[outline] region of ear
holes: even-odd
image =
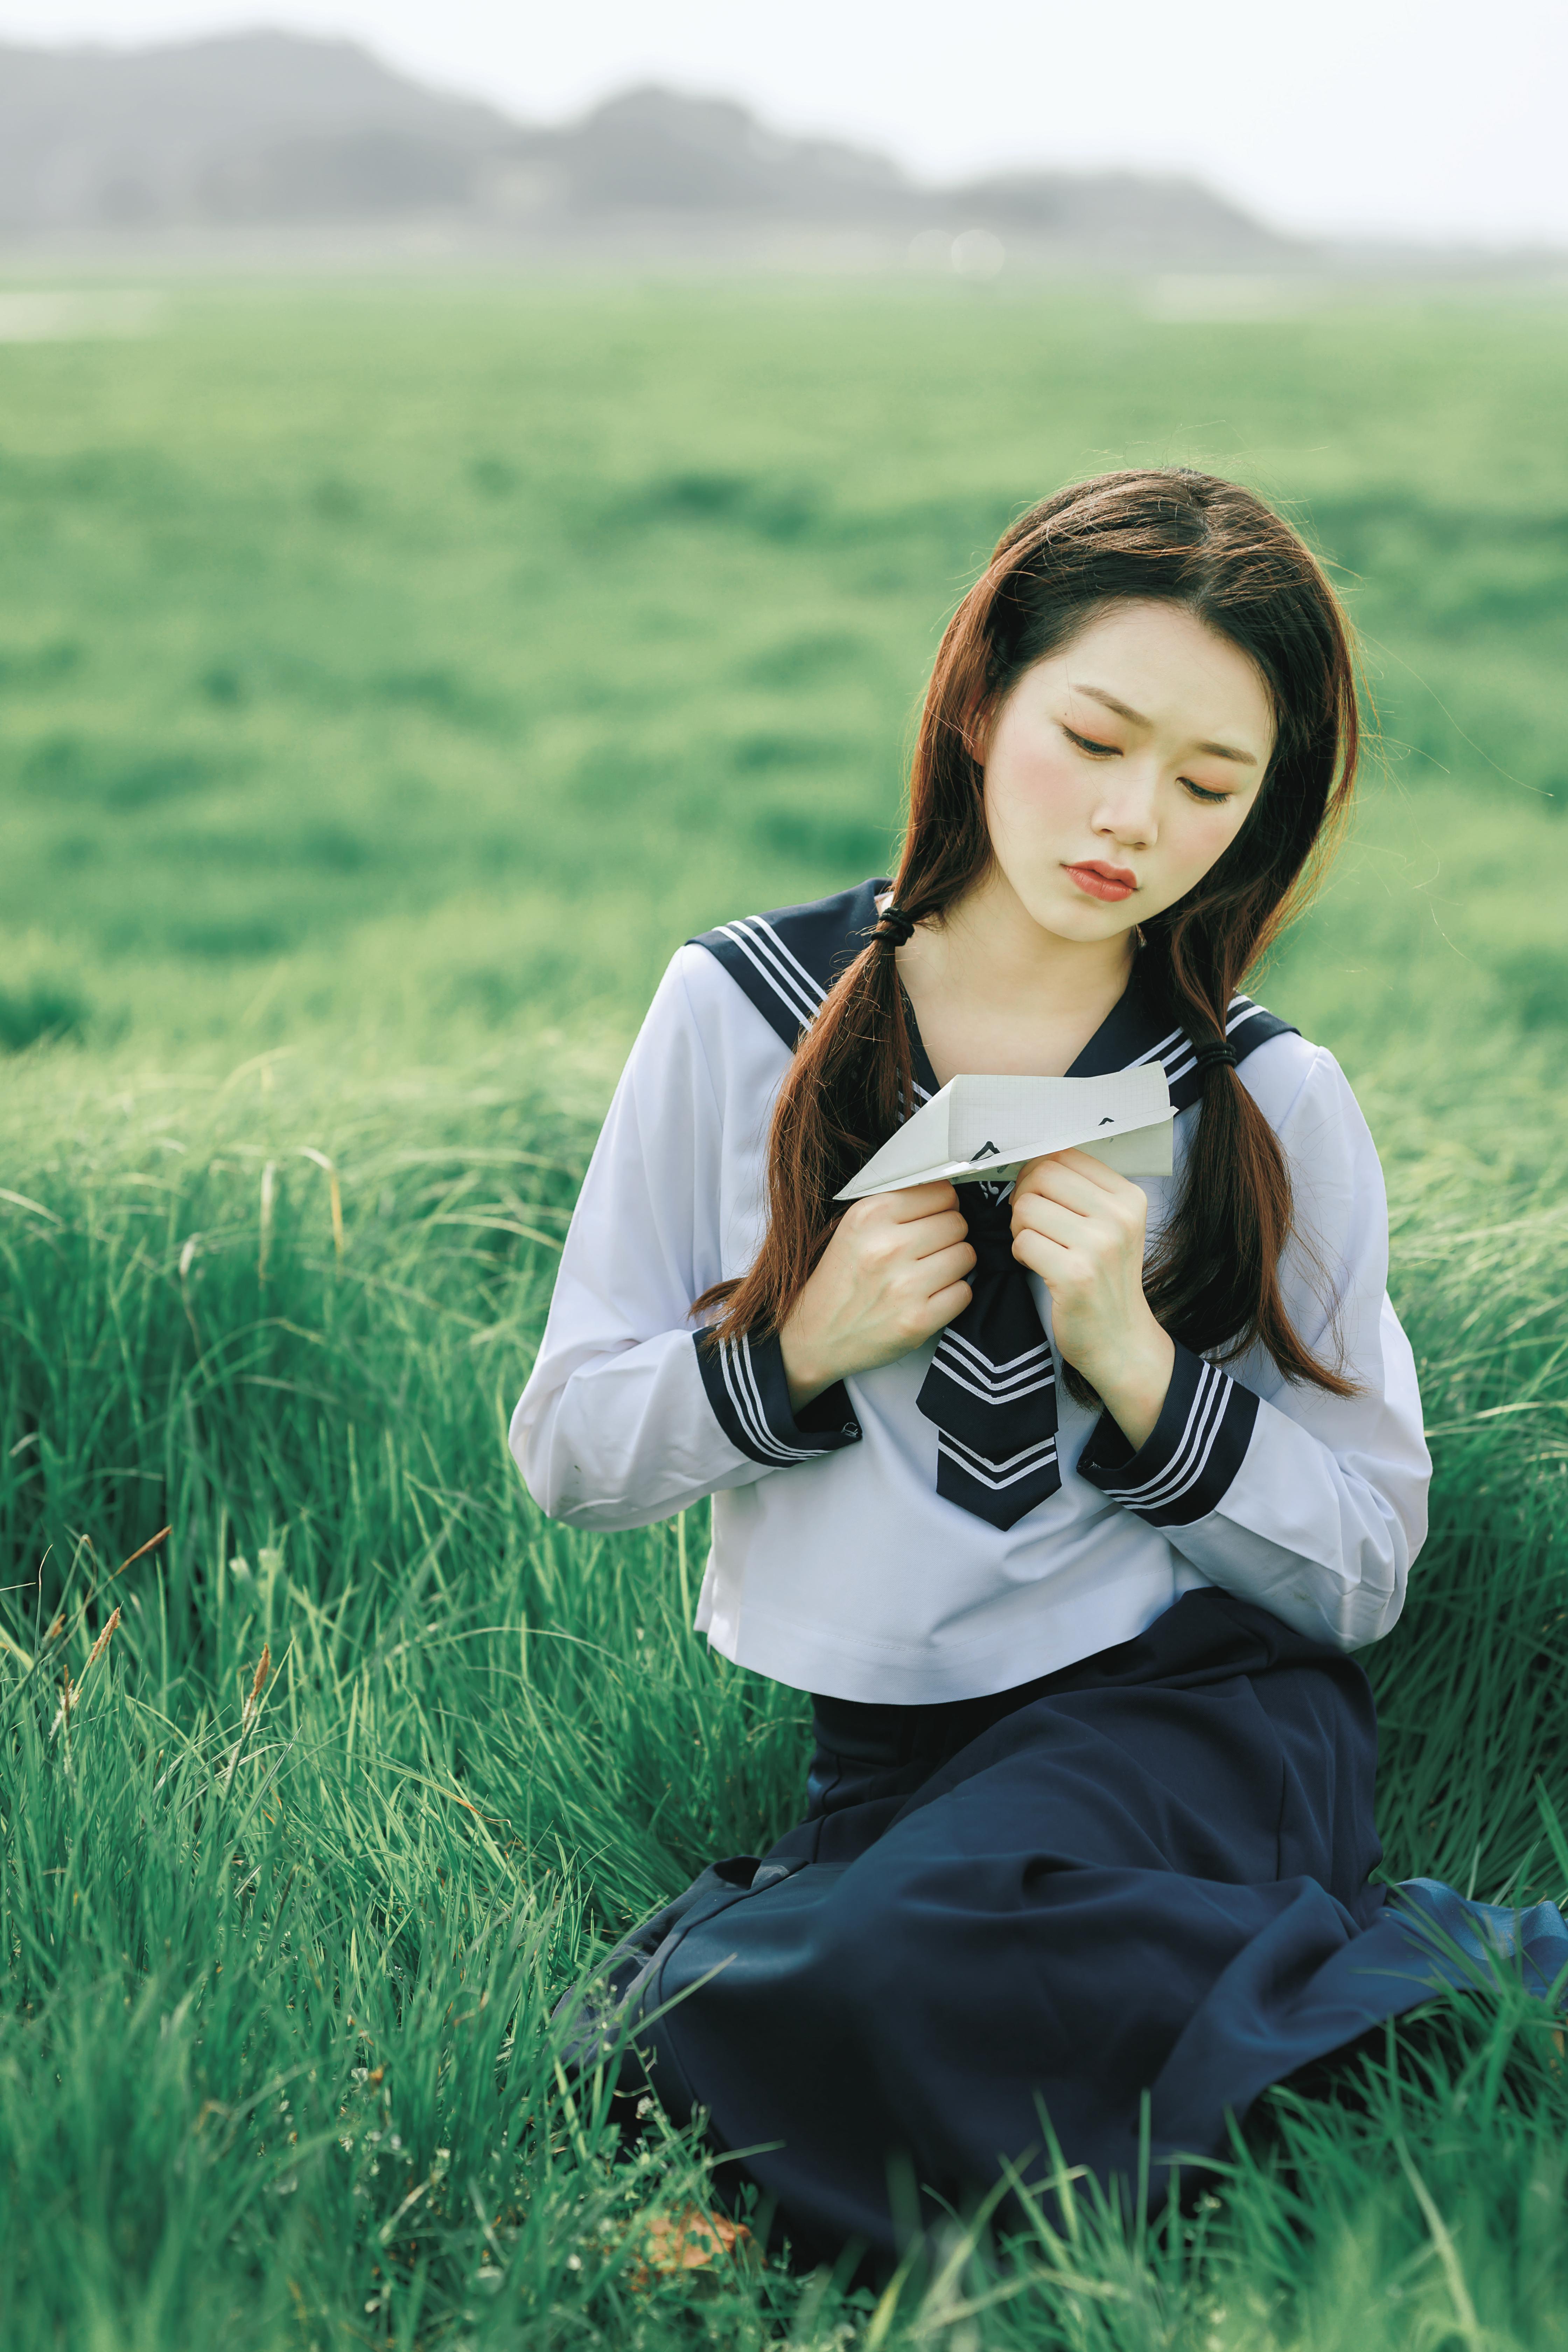
[[[987,700],[977,705],[965,714],[960,728],[964,750],[978,769],[984,773],[996,714],[994,701]]]

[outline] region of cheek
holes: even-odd
[[[1004,736],[994,746],[984,773],[984,807],[991,832],[1024,840],[1072,816],[1079,798],[1079,764],[1070,761],[1060,745],[1008,742]]]
[[[1238,808],[1234,800],[1223,808],[1206,808],[1184,798],[1177,823],[1168,837],[1173,865],[1181,870],[1187,885],[1202,877],[1222,856],[1243,828],[1251,807],[1251,799]]]

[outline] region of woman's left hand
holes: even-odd
[[[1013,1255],[1043,1279],[1051,1297],[1054,1336],[1058,1352],[1091,1382],[1134,1450],[1145,1444],[1158,1419],[1174,1367],[1173,1343],[1151,1313],[1142,1287],[1147,1201],[1141,1188],[1081,1150],[1070,1150],[1031,1161],[1020,1171],[1012,1198]]]

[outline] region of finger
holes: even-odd
[[[954,1187],[945,1180],[922,1182],[884,1196],[894,1222],[908,1223],[958,1207],[958,1195]]]
[[[1012,1255],[1018,1263],[1040,1276],[1049,1287],[1064,1278],[1078,1261],[1071,1248],[1041,1233],[1026,1230],[1016,1234],[1012,1242]]]
[[[1089,1247],[1100,1224],[1096,1217],[1082,1209],[1058,1201],[1052,1196],[1035,1192],[1017,1203],[1012,1215],[1014,1237],[1023,1231],[1032,1231],[1049,1236],[1065,1246]]]
[[[1080,1151],[1069,1154],[1052,1155],[1031,1163],[1032,1173],[1027,1187],[1021,1184],[1014,1198],[1020,1200],[1048,1198],[1086,1216],[1104,1210],[1110,1187],[1099,1185],[1080,1171],[1099,1165]]]
[[[1105,1214],[1107,1205],[1104,1195],[1096,1193],[1060,1169],[1050,1169],[1026,1192],[1016,1195],[1012,1206],[1015,1217],[1027,1214],[1045,1203],[1084,1220]]]
[[[924,1260],[940,1251],[966,1241],[968,1229],[965,1219],[958,1212],[944,1212],[918,1222],[908,1229],[908,1238],[919,1259]]]
[[[1058,1166],[1082,1178],[1099,1192],[1113,1195],[1131,1193],[1140,1190],[1130,1179],[1088,1151],[1074,1147],[1052,1156]]]
[[[922,1282],[929,1286],[929,1295],[932,1295],[955,1280],[967,1276],[976,1265],[976,1253],[969,1243],[963,1241],[921,1260],[921,1276]]]
[[[965,1281],[960,1280],[950,1285],[933,1297],[930,1303],[932,1315],[940,1318],[939,1328],[950,1323],[973,1303],[972,1286]]]
[[[1057,1160],[1042,1164],[1039,1178],[1017,1199],[1020,1209],[1033,1200],[1048,1200],[1076,1214],[1129,1227],[1147,1217],[1147,1202],[1136,1184],[1113,1192],[1110,1185],[1099,1185]]]

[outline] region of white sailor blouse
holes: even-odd
[[[1136,1635],[1185,1591],[1211,1583],[1258,1603],[1324,1644],[1349,1650],[1376,1640],[1394,1623],[1425,1528],[1429,1470],[1412,1351],[1386,1295],[1387,1216],[1381,1170],[1366,1124],[1334,1059],[1247,997],[1234,998],[1226,1024],[1242,1078],[1279,1138],[1293,1182],[1298,1232],[1280,1269],[1286,1307],[1309,1348],[1340,1361],[1357,1391],[1344,1400],[1286,1381],[1259,1349],[1220,1368],[1182,1347],[1156,1428],[1134,1453],[1114,1423],[1046,1381],[1055,1411],[1014,1454],[1020,1370],[974,1358],[974,1395],[1013,1406],[1014,1436],[990,1453],[974,1421],[962,1478],[938,1457],[953,1442],[920,1402],[945,1334],[879,1369],[848,1377],[794,1415],[776,1337],[714,1347],[689,1311],[704,1289],[747,1271],[763,1238],[770,1114],[796,1044],[837,975],[863,946],[887,884],[871,881],[826,900],[731,923],[679,950],[658,989],[616,1090],[573,1216],[539,1357],[511,1421],[510,1444],[533,1497],[549,1516],[586,1529],[619,1530],[663,1520],[710,1495],[713,1535],[695,1624],[725,1656],[789,1685],[843,1699],[916,1705],[1006,1690]],[[1176,1108],[1173,1178],[1145,1181],[1152,1247],[1178,1186],[1198,1095],[1190,1044],[1135,971],[1128,991],[1068,1073],[1092,1076],[1160,1059]],[[1051,1341],[1048,1292],[1026,1275],[1041,1333]],[[1022,1491],[993,1506],[985,1493],[1026,1472]]]

